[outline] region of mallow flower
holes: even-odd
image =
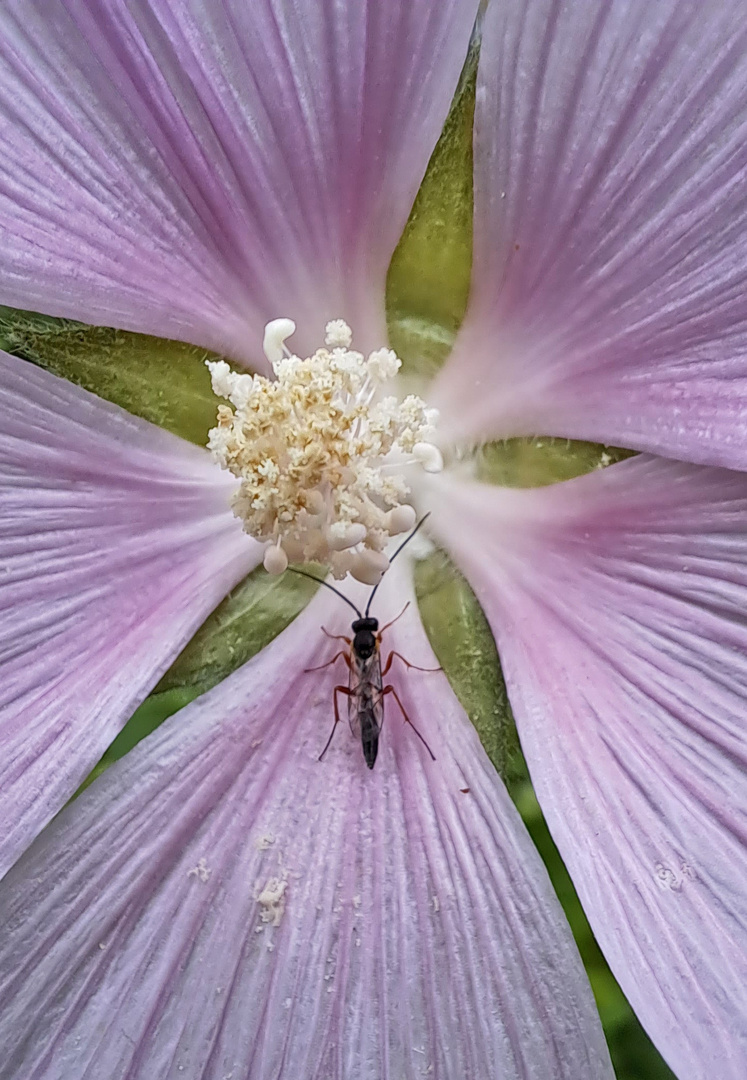
[[[539,856],[443,673],[393,666],[388,676],[436,761],[389,701],[374,770],[342,724],[321,763],[342,663],[317,671],[337,647],[319,631],[349,632],[348,608],[323,587],[295,622],[252,660],[170,719],[58,813],[133,711],[221,598],[267,556],[266,535],[251,540],[235,515],[237,480],[206,452],[17,357],[0,357],[1,768],[0,1074],[5,1080],[474,1077],[599,1079],[613,1075],[586,976]],[[470,580],[496,638],[524,753],[548,823],[611,967],[652,1038],[679,1077],[742,1080],[747,1073],[747,901],[745,713],[747,674],[747,26],[738,0],[490,0],[482,20],[474,137],[474,269],[469,308],[449,359],[422,395],[425,440],[446,463],[402,443],[403,501]],[[195,343],[265,377],[273,375],[261,346],[266,323],[286,317],[297,327],[287,346],[304,359],[323,344],[326,324],[344,319],[364,357],[387,348],[384,300],[387,269],[450,104],[478,13],[476,0],[7,0],[0,13],[0,301],[18,308]],[[620,445],[640,454],[552,487],[518,491],[479,482],[470,452],[485,441],[540,434]],[[375,614],[390,622],[382,647],[425,669],[438,666],[419,619],[408,552],[383,573]],[[345,516],[333,537],[356,558],[366,547]],[[359,606],[368,594],[341,562],[337,586]],[[366,473],[372,505],[382,507],[382,482]],[[370,550],[387,548],[374,520]],[[228,368],[213,373],[230,394]]]

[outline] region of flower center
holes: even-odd
[[[412,529],[416,519],[404,470],[413,464],[433,473],[444,467],[439,450],[430,440],[439,414],[417,396],[386,396],[383,388],[395,378],[402,362],[391,349],[381,348],[366,357],[352,350],[352,330],[340,319],[327,324],[325,346],[304,360],[290,353],[283,342],[296,330],[291,319],[277,319],[265,329],[264,348],[276,378],[234,373],[225,361],[207,362],[214,392],[234,406],[219,405],[217,426],[210,431],[208,446],[217,462],[241,481],[231,506],[248,534],[267,545],[263,565],[272,575],[284,572],[289,561],[326,563],[338,580],[350,573],[365,584],[376,584],[390,563],[384,553],[389,537]]]

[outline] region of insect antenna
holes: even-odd
[[[389,560],[390,565],[397,556],[415,535],[430,515],[430,511],[420,519],[412,530],[405,539],[399,545]],[[364,616],[368,617],[371,605],[375,594],[381,583],[380,580],[373,588],[368,600]]]
[[[360,611],[354,603],[339,590],[324,580],[319,578],[308,572],[289,566],[288,569],[297,574],[308,578],[326,587],[332,591],[350,606],[355,612],[359,619],[363,617]]]

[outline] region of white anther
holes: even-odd
[[[210,361],[206,360],[205,364],[208,368],[210,373],[212,389],[214,394],[227,399],[230,395],[233,383],[231,367],[224,361]]]
[[[389,534],[393,536],[399,534],[410,531],[414,526],[416,519],[416,513],[413,507],[408,504],[404,504],[389,511],[386,516],[386,527]]]
[[[282,547],[275,544],[273,544],[267,547],[264,555],[263,564],[266,571],[270,574],[275,576],[281,574],[287,569],[288,563],[288,558]]]
[[[365,550],[357,555],[350,571],[353,577],[361,583],[372,586],[379,583],[383,575],[389,567],[389,559],[382,553],[372,550]]]
[[[378,381],[386,381],[394,377],[401,367],[401,361],[394,351],[389,349],[383,348],[371,353],[368,358],[367,365],[368,371],[372,377]]]
[[[360,523],[354,523],[347,526],[339,522],[332,525],[327,531],[326,537],[329,548],[334,551],[342,551],[355,546],[365,540],[367,533],[366,527]]]
[[[296,331],[296,324],[288,318],[281,318],[270,321],[265,327],[263,343],[263,349],[268,360],[273,364],[278,363],[284,356],[284,341]]]
[[[341,348],[348,349],[352,342],[352,332],[346,321],[339,319],[327,323],[325,329],[325,344],[330,348]]]
[[[229,399],[237,409],[244,409],[253,395],[256,387],[254,377],[250,374],[233,372],[225,361],[214,361],[206,360],[205,363],[210,372],[213,392],[217,395]]]
[[[412,451],[413,456],[421,465],[424,471],[430,473],[437,473],[443,471],[443,459],[441,453],[435,445],[425,442],[419,442],[414,445]]]
[[[305,358],[290,354],[282,343],[296,328],[290,319],[277,319],[266,326],[264,344],[275,377],[237,375],[223,361],[209,363],[214,388],[234,406],[219,405],[217,424],[211,431],[208,445],[216,461],[241,481],[230,501],[234,512],[242,521],[245,532],[266,545],[264,565],[270,573],[281,574],[289,562],[324,562],[338,581],[355,568],[359,580],[376,584],[389,563],[380,553],[388,537],[408,530],[415,524],[407,466],[417,459],[431,472],[442,466],[439,450],[432,443],[435,414],[419,396],[384,393],[387,380],[399,369],[399,360],[389,348],[376,351],[366,358],[352,349],[351,329],[340,319],[327,325],[327,345]]]

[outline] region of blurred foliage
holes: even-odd
[[[525,762],[514,761],[515,772],[524,774],[509,783],[509,791],[543,859],[571,927],[589,978],[608,1042],[617,1080],[676,1080],[641,1026],[610,970],[592,932],[568,873],[553,841],[530,782]]]
[[[437,552],[417,566],[416,589],[426,631],[460,701],[472,719],[493,762],[503,776],[547,866],[577,940],[598,1003],[619,1080],[671,1080],[672,1076],[640,1027],[602,957],[540,811],[521,754],[495,646],[484,615],[468,584],[442,552]],[[471,51],[452,108],[391,265],[386,291],[390,340],[404,360],[403,375],[421,380],[432,375],[447,357],[467,304],[472,250],[472,143],[477,53]],[[197,444],[204,445],[217,408],[203,360],[210,355],[202,348],[107,328],[85,327],[71,321],[0,308],[0,348],[46,368]],[[160,724],[261,649],[304,607],[316,586],[291,574],[272,580],[261,569],[248,576],[216,609],[117,737],[83,787]],[[478,450],[477,476],[485,482],[521,487],[542,485],[570,478],[628,456],[628,451],[561,439],[535,438],[492,443]]]

